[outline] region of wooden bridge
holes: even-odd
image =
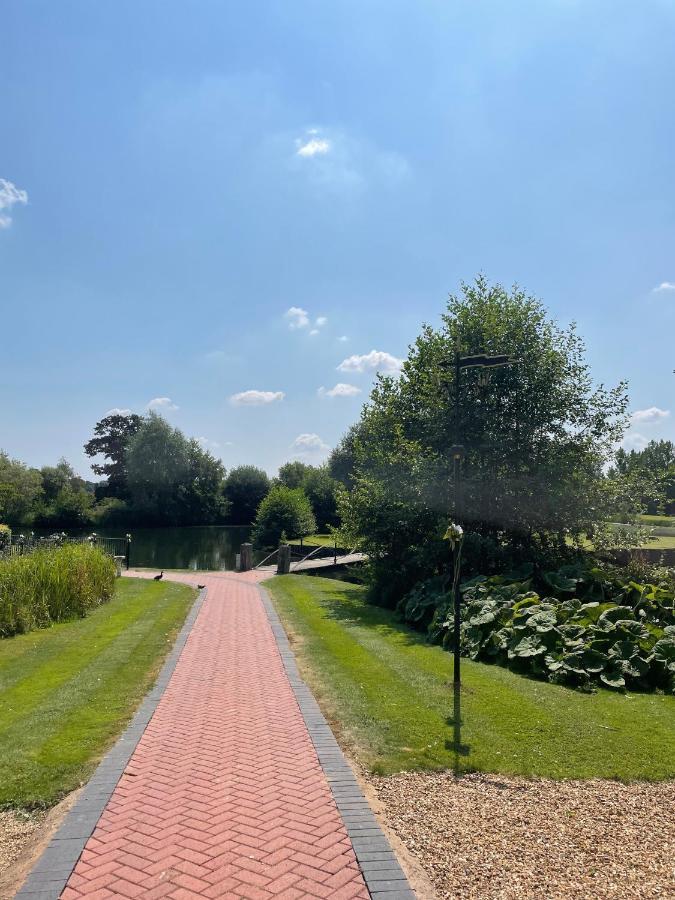
[[[291,562],[289,572],[291,574],[310,570],[331,569],[337,567],[345,566],[361,562],[366,559],[366,555],[359,552],[352,552],[340,555],[332,554],[330,556],[322,558],[305,558]],[[256,571],[268,573],[273,573],[277,572],[277,564],[267,564],[262,563],[254,567]]]

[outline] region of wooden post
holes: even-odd
[[[278,557],[277,574],[287,574],[290,572],[291,554],[291,547],[287,544],[282,544],[279,548]]]
[[[240,557],[240,571],[247,571],[251,570],[253,566],[252,561],[252,544],[248,543],[241,544]]]

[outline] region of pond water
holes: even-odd
[[[148,567],[160,569],[235,570],[235,557],[243,543],[249,539],[251,529],[231,526],[192,526],[188,527],[131,528],[132,537],[130,559],[131,567]],[[102,537],[124,537],[125,529],[101,528],[97,533]],[[264,554],[254,552],[254,561],[258,563]]]
[[[235,570],[235,556],[239,552],[241,544],[247,541],[250,535],[250,528],[244,528],[221,526],[194,526],[188,527],[142,528],[132,529],[131,555],[130,560],[132,567],[173,568],[200,570]]]

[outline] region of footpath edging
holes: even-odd
[[[339,812],[344,823],[365,882],[373,900],[415,900],[415,895],[384,833],[378,823],[355,777],[313,695],[301,677],[285,631],[268,592],[258,584],[258,589],[289,681]]]
[[[73,806],[32,869],[23,885],[15,895],[16,900],[58,900],[64,889],[87,842],[95,828],[159,703],[169,683],[207,593],[207,589],[203,589],[196,599],[151,691],[145,697],[126,730],[101,762]]]

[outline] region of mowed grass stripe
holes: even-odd
[[[309,684],[360,760],[375,772],[390,773],[403,770],[446,768],[560,778],[660,779],[675,776],[675,698],[661,695],[622,695],[604,690],[591,695],[526,678],[508,670],[463,659],[459,740],[455,740],[454,702],[452,684],[452,655],[426,643],[422,635],[399,624],[391,612],[366,604],[362,587],[324,578],[289,575],[268,582],[284,625],[297,639],[294,648]]]
[[[195,591],[184,585],[152,582],[138,579],[120,579],[113,600],[92,612],[88,618],[60,624],[47,630],[0,641],[0,657],[3,663],[0,685],[10,681],[13,688],[3,692],[0,713],[0,807],[50,806],[88,777],[101,755],[123,728],[152,683],[166,653],[170,649],[194,599]]]

